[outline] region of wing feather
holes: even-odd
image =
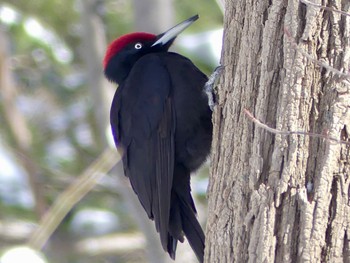
[[[174,140],[176,124],[175,120],[174,103],[171,97],[171,82],[169,74],[159,57],[155,55],[147,55],[139,60],[134,66],[127,79],[118,89],[113,100],[111,111],[111,125],[116,144],[124,149],[123,162],[125,175],[129,177],[131,184],[141,203],[150,218],[154,219],[157,230],[160,234],[162,244],[165,250],[169,239],[169,223],[170,201],[174,169],[175,149]]]

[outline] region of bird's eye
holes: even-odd
[[[141,49],[142,48],[142,44],[140,43],[136,43],[134,47],[136,48],[134,49]]]

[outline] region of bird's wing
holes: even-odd
[[[168,240],[168,230],[171,192],[174,169],[175,148],[174,144],[175,122],[175,115],[171,93],[171,82],[169,74],[158,55],[147,55],[139,60],[134,66],[127,79],[117,92],[112,105],[111,114],[111,124],[115,139],[124,151],[123,163],[125,175],[129,177],[132,186],[149,217],[155,220],[157,230],[160,234],[162,245],[166,248]]]

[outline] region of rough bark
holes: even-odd
[[[349,145],[333,143],[328,140],[302,135],[283,136],[271,133],[255,125],[244,113],[244,109],[248,110],[258,119],[269,126],[284,131],[303,131],[322,134],[349,142],[350,112],[349,82],[344,81],[336,74],[307,59],[301,50],[343,72],[349,73],[350,42],[350,17],[333,12],[305,5],[297,0],[267,1],[235,1],[227,0],[225,8],[223,63],[225,70],[218,89],[218,104],[214,112],[214,135],[211,174],[208,192],[209,198],[209,214],[206,233],[206,262],[350,262],[350,185]],[[349,12],[349,1],[318,1],[313,2]]]

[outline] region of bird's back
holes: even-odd
[[[203,90],[207,77],[188,59],[178,54],[169,52],[160,52],[145,55],[136,62],[125,81],[120,85],[113,100],[111,111],[111,122],[114,138],[124,150],[123,162],[125,173],[130,179],[132,186],[149,217],[155,220],[156,228],[160,235],[163,247],[174,259],[177,240],[183,241],[184,233],[198,258],[202,263],[204,251],[204,234],[196,218],[196,210],[191,196],[190,179],[190,174],[204,162],[210,150],[212,134],[211,112],[208,105],[208,100]]]
[[[166,66],[171,77],[171,81],[173,89],[174,104],[176,119],[176,123],[175,142],[177,162],[184,164],[191,172],[197,169],[206,159],[209,153],[212,139],[212,122],[211,117],[212,113],[208,105],[208,98],[204,91],[204,85],[208,79],[190,60],[176,53],[167,52],[160,55]]]

